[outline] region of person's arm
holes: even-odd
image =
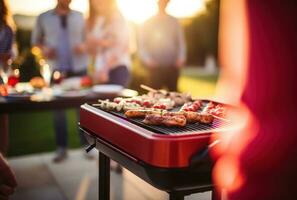
[[[81,35],[80,33],[81,37],[80,39],[81,41],[79,43],[74,46],[73,50],[75,54],[80,55],[87,53],[88,49],[87,50],[87,45],[86,36],[87,32],[86,27],[86,23],[84,19],[82,14],[78,14],[80,15],[79,17],[79,21],[76,22],[81,24]]]
[[[245,78],[247,68],[248,50],[248,28],[245,10],[245,3],[240,1],[232,0],[224,0],[221,4],[220,22],[223,22],[220,27],[219,34],[219,53],[221,68],[220,76],[218,82],[216,90],[216,97],[222,101],[228,103],[235,104],[239,104],[241,95],[246,81]]]
[[[8,30],[7,35],[5,35],[6,39],[5,49],[4,47],[4,49],[5,53],[0,53],[0,62],[4,64],[7,64],[7,62],[12,56],[12,50],[14,34],[12,29],[9,26],[7,30]]]
[[[42,16],[38,16],[35,26],[32,32],[31,39],[31,43],[32,47],[37,47],[41,49],[43,56],[50,59],[55,57],[56,56],[56,52],[54,48],[46,46],[44,42],[45,33],[44,32],[42,24]]]
[[[6,47],[5,49],[7,53],[11,55],[12,51],[14,36],[13,30],[9,27],[8,28],[7,43]]]
[[[41,16],[38,16],[36,22],[36,23],[32,31],[31,40],[31,45],[33,46],[37,46],[39,47],[44,45],[44,32],[42,27],[42,23],[41,20],[42,22]]]
[[[129,33],[129,28],[127,23],[124,18],[120,15],[116,16],[110,27],[110,31],[111,35],[109,43],[110,43],[110,50],[107,62],[108,67],[113,66],[118,62],[119,58],[120,59],[124,56],[126,56],[129,52],[129,42],[130,38]]]
[[[149,67],[153,67],[157,65],[155,63],[152,59],[148,51],[147,50],[147,42],[146,44],[147,38],[149,33],[147,33],[153,30],[148,31],[147,28],[147,21],[146,23],[141,26],[143,27],[140,27],[139,35],[138,50],[140,59],[145,65]]]
[[[103,33],[107,36],[100,39],[97,39],[97,44],[102,47],[104,48],[115,47],[119,48],[124,49],[126,50],[128,46],[129,36],[129,29],[127,24],[125,20],[121,14],[117,13],[115,13],[113,17],[110,21],[105,30],[102,30],[106,33]]]
[[[11,194],[13,194],[17,185],[16,177],[6,161],[2,155],[1,153],[0,155],[0,199],[8,199]]]
[[[176,65],[177,67],[181,67],[185,64],[186,58],[186,45],[184,33],[182,26],[178,23],[177,30],[178,49],[178,56],[176,61]]]

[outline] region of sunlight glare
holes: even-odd
[[[157,12],[157,0],[143,0],[139,1],[135,0],[117,0],[118,6],[119,8],[123,14],[127,19],[137,23],[141,23],[146,20]],[[205,0],[171,0],[168,6],[168,13],[176,17],[186,18],[187,17],[191,17],[196,14],[205,10]]]
[[[132,21],[136,23],[141,23],[153,15],[157,12],[157,7],[156,0],[140,0],[142,1],[136,0],[117,0],[118,6],[121,11],[126,18],[127,19]]]
[[[191,17],[198,13],[203,12],[205,9],[205,1],[203,0],[171,0],[170,4],[168,6],[167,12],[174,16],[182,18]]]
[[[141,23],[146,20],[157,12],[157,0],[117,0],[118,6],[121,11],[126,18],[131,21],[137,23]],[[171,0],[168,6],[168,13],[176,17],[185,18],[190,17],[205,10],[205,2],[209,1],[211,0]],[[56,1],[26,0],[25,4],[23,0],[10,0],[11,6],[13,13],[23,14],[28,15],[37,15],[49,9],[53,9],[56,5]],[[72,0],[71,8],[83,12],[87,17],[88,9],[88,0]]]

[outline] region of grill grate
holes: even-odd
[[[195,134],[204,133],[217,132],[225,130],[232,128],[232,124],[231,122],[215,118],[212,124],[204,124],[200,123],[188,124],[184,127],[171,127],[161,126],[151,125],[147,125],[142,122],[143,119],[136,118],[132,119],[129,119],[125,117],[124,113],[111,111],[107,113],[110,113],[124,119],[142,127],[156,133],[168,135],[176,135]],[[201,110],[205,107],[208,102],[204,100]],[[174,110],[178,110],[180,108],[178,108]]]

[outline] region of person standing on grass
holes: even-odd
[[[85,48],[94,67],[94,72],[92,75],[94,83],[115,84],[126,87],[128,86],[131,74],[130,73],[130,68],[131,62],[129,44],[129,27],[125,19],[117,6],[116,0],[89,0],[89,16],[86,23],[86,41]],[[122,172],[122,168],[115,162],[111,160],[111,169],[114,169],[118,172]]]
[[[177,91],[177,83],[180,72],[180,70],[185,63],[186,59],[186,50],[184,34],[182,28],[177,19],[170,15],[166,12],[166,8],[170,0],[158,0],[158,6],[159,10],[157,14],[148,20],[144,23],[140,30],[139,43],[139,50],[140,58],[144,65],[148,68],[150,76],[150,86],[156,89],[161,89],[163,86],[172,91]]]
[[[127,23],[123,16],[117,7],[115,0],[90,0],[89,3],[90,7],[89,12],[89,16],[87,20],[86,32],[87,50],[95,68],[93,76],[93,80],[97,83],[116,84],[127,87],[130,79],[130,70],[129,70],[131,63],[129,48],[129,28]]]
[[[7,67],[7,62],[12,56],[12,51],[14,34],[13,28],[14,30],[14,25],[12,17],[5,0],[0,0],[0,66]]]
[[[86,74],[87,62],[87,57],[84,52],[83,45],[85,37],[84,20],[83,16],[80,12],[71,10],[69,6],[72,0],[57,0],[57,4],[55,8],[39,15],[34,30],[33,28],[31,44],[40,48],[44,57],[53,69],[62,72],[66,77],[77,76],[82,76]],[[64,160],[67,156],[67,131],[66,114],[64,110],[58,110],[54,112],[54,124],[56,136],[56,140],[58,147],[56,154],[53,161],[58,162]],[[81,134],[81,144],[87,143]]]

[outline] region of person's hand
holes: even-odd
[[[184,64],[184,61],[180,59],[177,59],[175,64],[178,69],[182,68]]]
[[[100,70],[102,71],[98,71],[94,73],[94,75],[93,79],[95,83],[99,83],[99,84],[103,83],[107,83],[109,80],[108,71],[104,70]]]
[[[146,66],[151,69],[158,67],[157,66],[157,65],[154,61],[150,59],[151,60],[147,60],[146,62]]]
[[[83,44],[79,44],[77,45],[73,48],[73,52],[77,55],[80,55],[85,53],[87,50],[87,49],[86,45],[82,43]]]
[[[16,179],[14,174],[6,161],[2,156],[0,153],[0,200],[8,199],[11,194],[13,194],[17,185]]]
[[[42,50],[43,56],[48,59],[54,59],[56,56],[56,49],[48,47],[43,47]]]
[[[91,35],[87,37],[86,42],[86,46],[85,44],[86,51],[90,54],[94,56],[97,54],[98,50],[98,44],[97,46],[98,39],[93,36],[91,36]]]
[[[0,61],[1,63],[5,63],[6,65],[7,62],[11,57],[12,56],[11,53],[0,53]]]
[[[119,57],[117,55],[113,54],[109,56],[106,62],[107,67],[110,68],[111,68],[111,67],[116,65],[118,60],[119,60]]]

